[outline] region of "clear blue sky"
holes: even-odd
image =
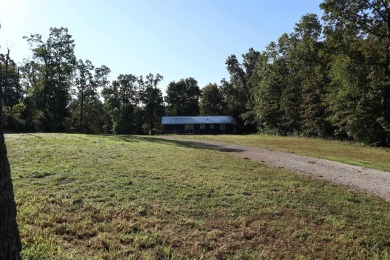
[[[267,44],[276,40],[284,32],[290,33],[303,14],[316,13],[321,17],[322,12],[319,7],[321,0],[146,0],[0,0],[0,46],[3,54],[8,46],[11,51],[11,57],[19,63],[30,55],[27,43],[22,37],[34,33],[38,33],[46,37],[50,27],[66,27],[74,38],[76,46],[75,51],[78,58],[91,60],[95,66],[105,65],[112,69],[110,80],[115,79],[119,74],[130,73],[138,76],[150,73],[159,73],[165,77],[160,87],[164,92],[167,83],[191,76],[198,80],[199,86],[204,87],[208,82],[219,83],[222,78],[228,78],[225,63],[227,57],[231,54],[241,55],[251,47],[262,52]]]

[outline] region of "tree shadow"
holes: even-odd
[[[160,138],[158,137],[140,136],[133,137],[139,140],[155,143],[165,144],[169,144],[187,148],[200,149],[206,149],[219,151],[224,152],[242,152],[243,150],[235,148],[228,148],[221,145],[209,144],[204,143],[195,141],[191,141],[179,140]]]
[[[131,135],[105,135],[103,136],[108,137],[108,139],[116,141],[135,142],[139,142],[140,140],[141,139],[137,136]]]
[[[33,133],[25,133],[25,135],[33,137],[40,139],[43,139],[43,137],[35,134]]]

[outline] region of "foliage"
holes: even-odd
[[[323,19],[325,23],[325,35],[332,52],[336,53],[331,64],[334,88],[331,97],[335,98],[331,107],[333,115],[333,122],[344,127],[339,130],[351,138],[373,144],[386,145],[390,144],[390,55],[390,2],[378,0],[334,1],[326,0],[320,5],[325,12]],[[350,104],[341,104],[346,101]]]
[[[211,84],[211,83],[207,85],[202,89],[202,94],[200,102],[200,114],[203,115],[209,115],[213,116],[224,115],[227,113],[226,109],[226,105],[224,99],[222,95],[221,87],[220,87],[216,84]]]
[[[153,134],[159,124],[159,121],[164,112],[163,99],[161,90],[157,87],[159,82],[164,78],[160,75],[147,74],[145,81],[142,76],[138,77],[130,74],[125,75],[121,74],[118,78],[109,85],[103,88],[102,94],[105,100],[105,106],[110,116],[113,123],[112,131],[117,134],[139,134],[148,133]]]
[[[14,61],[10,57],[9,50],[7,54],[8,55],[0,54],[0,78],[1,86],[3,89],[3,100],[4,112],[3,110],[4,118],[4,130],[12,132],[19,132],[24,130],[24,122],[21,115],[25,108],[22,102],[23,96],[23,90],[20,84],[20,77],[19,68]]]
[[[263,55],[262,64],[256,72],[260,79],[256,96],[255,112],[258,124],[262,131],[276,133],[284,135],[298,134],[302,134],[306,136],[317,136],[326,137],[332,135],[330,124],[327,119],[328,115],[328,110],[326,100],[328,82],[326,66],[327,66],[327,57],[324,53],[324,43],[318,40],[321,34],[321,26],[316,15],[312,14],[307,14],[301,18],[300,22],[296,24],[295,31],[289,35],[284,33],[276,42],[270,43]]]
[[[71,99],[70,92],[72,81],[73,72],[76,61],[74,53],[74,42],[67,29],[62,28],[50,28],[49,38],[45,42],[40,34],[35,34],[24,38],[29,42],[33,55],[32,59],[26,62],[24,70],[25,83],[28,90],[27,97],[29,99],[27,110],[34,110],[33,120],[38,131],[50,132],[53,131],[65,131],[65,119],[69,116],[68,105]]]
[[[169,83],[168,87],[167,87],[165,100],[166,104],[166,114],[174,116],[195,116],[199,115],[199,101],[201,94],[201,92],[197,82],[195,79],[190,77],[191,78],[182,79],[177,82],[174,81]]]
[[[103,89],[102,94],[105,100],[105,105],[113,123],[113,132],[119,134],[123,134],[136,133],[136,129],[140,129],[136,126],[137,122],[135,119],[136,112],[136,107],[138,106],[139,100],[138,90],[139,90],[138,82],[138,78],[136,76],[129,74],[122,74],[108,86]]]
[[[94,65],[88,60],[85,61],[79,60],[76,65],[74,80],[74,83],[76,96],[72,101],[69,106],[71,117],[68,123],[68,130],[83,133],[105,133],[109,131],[108,126],[111,122],[106,112],[102,103],[99,99],[98,89],[106,87],[109,83],[107,78],[110,71],[110,69],[104,65],[95,69]]]
[[[225,91],[225,95],[227,95],[227,99],[235,99],[234,103],[230,112],[235,118],[238,123],[242,127],[237,130],[243,132],[252,133],[256,131],[256,126],[254,116],[254,96],[255,88],[259,80],[258,76],[255,72],[259,67],[260,62],[259,61],[260,53],[252,48],[250,48],[248,52],[242,55],[243,62],[241,64],[234,54],[229,56],[226,61],[227,69],[230,75],[230,84],[225,84],[225,86],[230,88],[230,90]],[[234,95],[231,97],[228,95]]]
[[[143,106],[143,110],[145,115],[144,121],[147,122],[147,127],[146,132],[149,132],[150,135],[153,135],[156,129],[155,128],[156,125],[160,125],[161,117],[164,113],[164,109],[162,92],[158,87],[159,82],[164,78],[158,74],[155,76],[152,74],[147,74],[145,82],[141,76],[139,80],[140,84],[140,100]]]

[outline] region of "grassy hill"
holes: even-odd
[[[28,259],[107,259],[160,258],[164,259],[199,258],[253,259],[314,257],[319,258],[390,258],[390,204],[379,199],[321,181],[293,174],[246,160],[235,158],[224,152],[188,146],[173,142],[137,136],[102,136],[51,134],[27,134],[23,135],[6,135],[18,211],[18,221],[24,247],[23,256]]]

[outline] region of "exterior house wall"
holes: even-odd
[[[193,133],[191,134],[233,134],[234,132],[234,125],[230,124],[224,124],[224,130],[221,130],[221,124],[203,124],[205,129],[201,129],[201,124],[193,124]],[[177,124],[173,125],[165,125],[163,126],[164,130],[163,129],[164,134],[187,134],[185,124]],[[213,125],[213,127],[210,126]]]
[[[163,125],[163,133],[166,134],[185,134],[185,126],[184,124],[182,125]]]

